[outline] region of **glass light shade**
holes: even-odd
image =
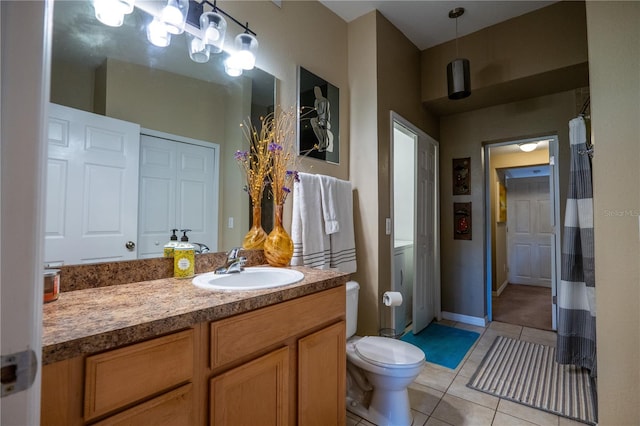
[[[171,38],[171,34],[168,32],[165,24],[157,18],[154,18],[152,22],[147,26],[147,37],[149,42],[156,46],[161,47],[166,47],[170,44]]]
[[[203,39],[205,43],[209,48],[210,53],[220,53],[223,49],[227,25],[226,21],[222,15],[216,12],[205,12],[200,17],[200,27],[203,34]]]
[[[134,7],[134,0],[94,0],[93,3],[96,19],[106,25],[114,27],[118,27],[122,25],[124,21],[124,16],[132,12]]]
[[[448,64],[447,69],[448,98],[453,100],[465,98],[471,94],[470,77],[470,69],[469,60],[458,58]]]
[[[189,6],[189,0],[168,0],[167,4],[163,9],[161,15],[161,19],[165,24],[168,32],[172,34],[180,34],[184,32]]]
[[[234,55],[232,55],[224,61],[225,71],[229,76],[236,77],[242,75],[243,71],[243,69],[242,69],[234,58]]]
[[[530,152],[536,149],[537,145],[537,142],[531,142],[529,143],[523,143],[519,144],[520,151],[521,150],[525,152]]]
[[[248,33],[243,33],[236,36],[234,44],[236,51],[232,56],[235,56],[238,64],[242,69],[249,70],[254,68],[256,59],[255,55],[258,49],[258,41],[254,36]]]
[[[209,48],[202,39],[192,34],[187,32],[186,37],[189,55],[192,61],[199,63],[204,63],[208,61],[210,56]]]

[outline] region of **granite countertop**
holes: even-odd
[[[303,267],[290,267],[304,273],[304,279],[298,283],[276,288],[248,291],[211,291],[195,287],[189,279],[168,278],[65,292],[61,293],[58,300],[44,305],[43,316],[43,365],[128,344],[189,327],[195,324],[220,319],[342,285],[347,281],[349,274]]]

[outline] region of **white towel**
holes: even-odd
[[[337,268],[342,272],[349,273],[353,273],[357,271],[353,213],[353,198],[351,182],[337,179],[336,192],[337,219],[340,225],[340,231],[330,235],[330,267]]]
[[[339,231],[340,227],[337,215],[338,215],[337,209],[338,209],[336,201],[338,180],[334,177],[322,175],[317,175],[320,181],[321,199],[325,233],[329,235],[333,234]]]
[[[299,182],[294,183],[294,193],[292,217],[292,238],[294,245],[294,253],[291,261],[291,265],[307,266],[322,269],[329,269],[330,260],[329,255],[329,237],[324,231],[321,200],[320,181],[316,175],[304,173],[299,173]]]

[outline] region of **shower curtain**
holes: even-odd
[[[584,118],[580,116],[569,121],[571,159],[570,178],[565,217],[561,259],[561,280],[557,290],[558,313],[557,362],[563,364],[571,364],[589,369],[592,377],[596,377],[596,323],[594,260],[593,209],[591,159],[587,152],[586,128]]]

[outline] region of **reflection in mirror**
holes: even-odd
[[[243,190],[244,180],[232,154],[247,147],[239,124],[250,118],[253,123],[274,109],[275,78],[256,67],[236,78],[226,75],[223,62],[228,53],[211,54],[208,63],[196,63],[189,58],[186,33],[172,36],[169,46],[162,48],[149,43],[145,30],[152,17],[137,8],[125,17],[123,26],[113,28],[97,21],[91,1],[55,1],[52,41],[51,93],[52,113],[59,116],[50,117],[45,260],[52,266],[162,256],[163,247],[169,240],[171,229],[189,229],[190,241],[204,244],[212,251],[224,250],[241,244],[250,222],[249,199]],[[227,28],[227,42],[241,29]],[[99,255],[92,252],[95,247],[101,247]],[[70,148],[61,153],[60,146]]]

